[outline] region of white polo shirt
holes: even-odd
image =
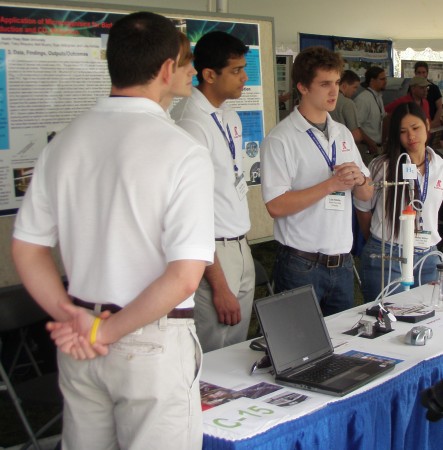
[[[33,178],[15,223],[14,238],[45,246],[54,246],[59,239],[63,262],[68,277],[70,294],[83,300],[98,303],[114,303],[123,307],[164,272],[168,262],[185,259],[212,262],[215,249],[213,227],[213,169],[207,150],[171,121],[157,103],[143,98],[116,97],[100,99],[95,107],[80,116],[52,140],[44,150],[35,168]],[[193,307],[193,296],[179,306]]]
[[[261,174],[263,199],[266,203],[287,192],[305,189],[324,181],[331,176],[331,171],[323,155],[306,131],[311,129],[330,158],[332,157],[332,148],[334,141],[336,146],[336,165],[354,161],[363,173],[368,176],[369,172],[362,160],[351,133],[345,126],[332,120],[328,113],[327,120],[329,140],[318,130],[306,121],[296,108],[289,116],[282,121],[266,136],[261,148]],[[329,254],[348,253],[352,246],[352,199],[351,191],[344,192],[344,210],[330,210],[325,208],[325,198],[297,213],[289,216],[276,218],[274,222],[274,235],[276,240],[283,244],[303,251]]]
[[[202,144],[209,149],[214,168],[215,176],[214,205],[215,238],[227,238],[236,237],[247,233],[250,228],[250,222],[248,204],[246,195],[241,201],[235,187],[236,176],[234,170],[234,162],[227,142],[211,114],[216,113],[219,123],[223,126],[226,136],[228,126],[235,146],[235,163],[238,168],[238,173],[243,175],[242,150],[242,125],[238,114],[227,105],[223,103],[220,108],[215,108],[198,89],[193,88],[191,97],[182,99],[171,111],[171,116],[179,126],[186,130]]]
[[[438,232],[438,215],[440,206],[443,200],[443,159],[438,155],[428,146],[427,151],[431,158],[429,166],[429,177],[426,197],[421,215],[423,219],[423,231],[431,231],[430,245],[435,245],[440,242],[441,238]],[[354,199],[355,206],[358,210],[366,212],[373,211],[370,229],[371,234],[381,241],[383,235],[382,220],[383,208],[382,193],[382,189],[378,189],[371,200],[366,202]],[[374,182],[382,181],[383,175],[382,169],[375,173],[374,168],[383,156],[377,158],[370,163],[369,168]],[[386,239],[390,239],[391,235],[391,230],[384,221]],[[424,177],[418,172],[418,179],[421,191],[423,191]],[[400,243],[398,238],[393,242]],[[388,189],[394,189],[392,186]],[[401,185],[398,189],[402,189]]]

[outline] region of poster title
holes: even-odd
[[[56,20],[48,17],[35,19],[27,17],[10,17],[0,16],[0,33],[40,34],[51,35],[79,35],[86,29],[90,29],[92,28],[109,30],[112,26],[111,22],[104,21],[100,22],[88,21],[68,21]]]

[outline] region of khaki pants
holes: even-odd
[[[202,416],[200,400],[199,381],[201,362],[201,353],[192,319],[169,319],[164,318],[143,328],[140,334],[132,333],[111,346],[109,355],[86,361],[77,361],[59,351],[60,386],[65,400],[63,423],[62,448],[69,450],[110,450],[114,449],[151,450],[194,450],[202,448]]]
[[[219,260],[230,289],[240,302],[242,320],[239,324],[232,326],[219,323],[217,314],[212,301],[212,290],[208,282],[203,278],[195,295],[195,318],[197,333],[204,353],[245,341],[247,337],[250,322],[255,286],[255,271],[250,249],[246,239],[239,241],[216,242],[216,253]]]

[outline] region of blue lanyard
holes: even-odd
[[[418,178],[415,180],[418,191],[419,196],[419,200],[424,204],[425,200],[426,200],[428,187],[429,171],[429,161],[427,153],[425,153],[425,171],[423,185],[423,192],[421,192],[420,184],[419,183]]]
[[[235,161],[236,161],[236,151],[234,142],[232,136],[230,132],[229,125],[226,126],[228,137],[226,134],[216,115],[216,113],[211,113],[211,116],[217,125],[228,145],[234,164],[234,169],[235,173],[238,173],[238,168]]]
[[[336,146],[335,141],[333,142],[332,147],[332,159],[329,158],[329,157],[315,135],[314,134],[311,129],[307,129],[307,133],[318,148],[322,154],[328,165],[332,173],[334,171],[334,167],[336,164]]]

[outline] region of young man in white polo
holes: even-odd
[[[280,292],[308,284],[313,284],[324,315],[337,313],[353,306],[353,262],[350,253],[352,245],[352,194],[358,198],[371,199],[373,189],[368,182],[368,170],[363,163],[351,133],[345,126],[333,121],[328,113],[335,108],[343,64],[339,55],[323,47],[309,47],[298,54],[295,60],[292,73],[293,82],[301,97],[299,106],[270,132],[262,144],[262,191],[267,210],[274,219],[274,237],[280,243],[274,269],[275,291]]]
[[[64,398],[62,445],[64,449],[132,449],[193,450],[201,448],[203,436],[199,384],[201,354],[193,322],[193,295],[207,264],[212,262],[214,251],[213,216],[213,172],[207,150],[171,121],[165,110],[177,92],[185,94],[193,72],[187,66],[177,78],[179,48],[178,33],[170,19],[148,12],[140,12],[124,16],[111,27],[107,48],[108,67],[112,82],[111,95],[73,121],[43,150],[15,224],[12,254],[19,273],[28,291],[56,322],[51,324],[51,335],[58,347],[59,382]],[[64,265],[69,282],[69,293],[64,288],[49,249],[59,241]]]
[[[197,43],[194,50],[194,63],[199,84],[193,91],[191,97],[182,100],[171,112],[171,117],[182,127],[209,149],[215,172],[214,207],[216,252],[213,265],[206,268],[205,273],[195,296],[195,318],[197,333],[204,352],[210,351],[246,340],[250,321],[255,284],[255,274],[253,260],[245,235],[250,230],[250,220],[246,194],[247,188],[243,174],[242,161],[242,124],[237,113],[226,104],[226,100],[239,98],[248,79],[245,69],[246,64],[245,55],[249,49],[240,40],[230,34],[215,31],[204,35]]]

